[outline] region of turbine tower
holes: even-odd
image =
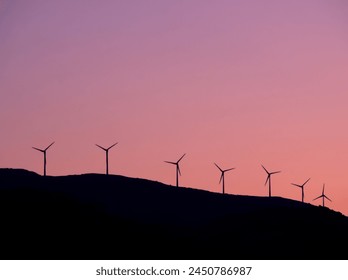
[[[106,175],[110,174],[109,173],[108,168],[108,154],[109,150],[117,144],[119,143],[116,143],[107,148],[105,148],[97,144],[95,145],[106,152]]]
[[[44,176],[46,176],[46,151],[56,142],[52,142],[49,146],[44,149],[40,149],[35,147],[31,147],[34,149],[43,153],[44,155]]]
[[[227,172],[236,168],[231,168],[223,170],[215,163],[214,163],[219,170],[221,171],[221,175],[219,183],[221,183],[222,180],[222,192],[224,195],[225,191],[225,181],[224,176],[225,172]]]
[[[296,184],[292,183],[292,185],[299,187],[302,189],[302,202],[304,202],[304,187],[306,183],[311,179],[309,178],[308,180],[301,185]]]
[[[280,171],[270,172],[262,165],[261,165],[267,174],[267,178],[265,184],[266,185],[268,181],[269,187],[269,197],[271,197],[271,175],[282,172]]]
[[[333,201],[330,199],[324,194],[325,184],[323,184],[322,195],[318,196],[317,198],[313,199],[313,201],[322,197],[322,206],[325,207],[325,198],[329,200],[329,201]]]
[[[165,161],[164,162],[171,164],[176,165],[176,185],[178,188],[179,184],[178,179],[179,175],[181,176],[180,167],[179,168],[179,163],[186,154],[184,154],[184,156],[183,154],[177,162]]]

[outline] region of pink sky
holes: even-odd
[[[220,174],[214,162],[223,168],[236,167],[233,171],[226,173],[226,193],[262,196],[269,195],[265,183],[266,175],[260,164],[272,171],[281,170],[273,179],[272,195],[301,200],[301,191],[290,183],[301,184],[311,176],[305,190],[305,201],[317,205],[321,202],[311,200],[321,194],[322,185],[326,182],[326,195],[334,201],[326,206],[348,215],[348,51],[348,2],[341,0],[256,1],[232,0],[204,1],[159,1],[65,0],[55,1],[33,0],[0,0],[0,126],[1,132],[0,167],[23,168],[42,174],[42,155],[30,147],[43,148],[56,140],[48,152],[47,174],[52,175],[91,173],[103,173],[105,169],[105,153],[94,145],[107,146],[119,142],[110,152],[110,173],[155,180],[175,185],[175,167],[164,163],[163,160],[176,161],[184,153],[188,153],[181,163],[180,185],[217,192],[221,191],[219,180]]]

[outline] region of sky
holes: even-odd
[[[22,168],[43,174],[43,155],[31,147],[44,148],[55,141],[47,152],[47,175],[63,175],[105,172],[105,153],[94,144],[107,147],[118,142],[109,152],[109,173],[153,180],[175,185],[175,166],[163,162],[177,160],[186,153],[180,164],[182,176],[178,179],[181,186],[221,193],[220,173],[214,162],[223,169],[236,168],[225,174],[225,193],[245,195],[267,196],[266,175],[261,163],[270,171],[282,171],[272,177],[272,195],[301,201],[301,190],[290,183],[301,184],[311,177],[305,188],[305,201],[318,206],[322,200],[312,200],[320,195],[325,182],[325,193],[332,201],[325,205],[348,216],[348,51],[348,2],[343,0],[302,0],[290,1],[268,0],[219,0],[215,1],[195,0],[129,0],[64,0],[56,1],[34,0],[0,0],[0,168]]]

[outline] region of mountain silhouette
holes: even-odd
[[[323,207],[279,197],[262,197],[239,195],[226,195],[190,188],[169,186],[159,182],[116,175],[91,174],[60,176],[41,176],[33,172],[21,169],[0,169],[0,259],[173,259],[342,259],[347,259],[348,218],[339,212]]]

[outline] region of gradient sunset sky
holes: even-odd
[[[311,201],[321,194],[322,184],[326,183],[326,195],[334,201],[327,202],[327,206],[348,216],[348,2],[344,0],[300,0],[290,1],[268,0],[219,0],[215,1],[193,0],[121,0],[30,0],[0,0],[0,168],[24,168],[42,174],[43,156],[31,147],[45,148],[53,141],[57,142],[48,150],[47,175],[61,175],[105,172],[105,153],[94,145],[109,146],[115,142],[120,142],[110,152],[109,173],[154,180],[175,185],[175,167],[162,161],[176,161],[186,152],[181,164],[180,185],[217,192],[221,192],[220,173],[213,162],[225,169],[232,167],[237,168],[225,174],[226,193],[267,196],[266,175],[261,164],[271,171],[283,171],[272,178],[272,195],[301,200],[301,190],[290,183],[301,184],[311,177],[305,189],[305,201],[317,205],[322,201]]]

